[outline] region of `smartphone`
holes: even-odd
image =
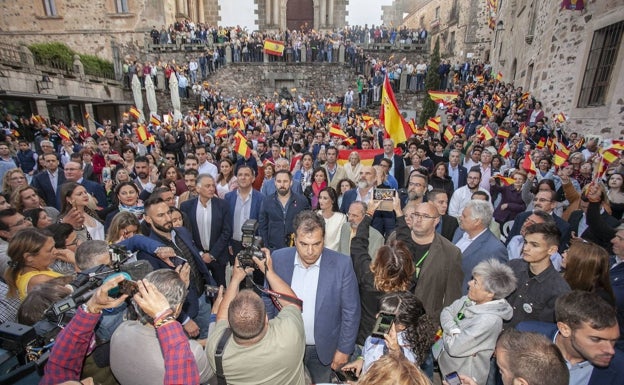
[[[205,291],[207,296],[212,297],[216,297],[218,294],[219,290],[219,286],[205,285]]]
[[[126,294],[130,297],[131,297],[138,292],[138,285],[136,281],[130,280],[125,280],[123,281],[122,281],[118,284],[119,288],[119,292],[121,295]]]
[[[356,381],[359,379],[358,378],[354,373],[350,371],[345,371],[340,370],[336,371],[333,371],[336,376],[338,380],[343,382],[346,381]]]
[[[461,385],[462,383],[457,372],[452,372],[448,374],[445,377],[446,382],[450,385]]]
[[[373,199],[376,200],[381,201],[380,205],[378,206],[377,210],[382,211],[394,211],[393,204],[393,200],[397,192],[396,190],[392,189],[383,189],[375,188],[373,192]]]
[[[394,314],[385,313],[381,312],[378,316],[375,323],[371,336],[383,339],[385,334],[389,332],[395,318]]]

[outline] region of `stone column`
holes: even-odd
[[[273,24],[277,26],[281,25],[280,24],[279,12],[280,10],[280,0],[273,0],[273,6],[272,4],[273,14]]]
[[[319,29],[322,28],[326,27],[327,24],[326,21],[327,20],[326,15],[327,11],[326,10],[326,6],[327,0],[320,0],[320,16]]]
[[[305,63],[307,60],[307,50],[305,46],[305,45],[302,44],[301,54],[300,61],[301,63]]]
[[[265,0],[266,4],[266,23],[268,28],[272,23],[271,24],[272,18],[271,20],[272,12],[272,1],[274,0]]]
[[[50,117],[49,116],[48,108],[46,100],[35,100],[36,109],[36,113],[41,116],[46,118]],[[93,116],[92,114],[91,112],[91,116]]]
[[[335,25],[334,16],[334,6],[335,8],[334,0],[328,0],[328,19],[327,23],[328,27],[332,28],[333,29]]]
[[[317,30],[318,31],[319,30],[320,20],[321,20],[320,13],[319,5],[314,5],[314,16],[313,29]]]
[[[345,46],[342,44],[340,44],[338,52],[338,63],[344,63],[345,61]]]
[[[205,21],[205,15],[204,4],[204,0],[198,0],[198,20],[200,23],[204,23]]]
[[[399,92],[404,92],[407,88],[407,74],[405,73],[401,73],[400,81],[399,86]]]
[[[85,103],[84,105],[85,113],[89,114],[90,118],[84,120],[85,125],[84,125],[87,130],[88,134],[93,132],[92,130],[96,128],[95,125],[94,121],[95,117],[93,105],[90,103]],[[39,111],[39,107],[37,104],[37,108]],[[47,109],[47,104],[46,106],[46,111]]]
[[[232,61],[232,48],[229,44],[225,46],[225,55],[226,63],[231,63]]]

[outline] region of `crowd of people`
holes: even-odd
[[[125,113],[118,127],[102,120],[96,133],[88,134],[74,122],[52,122],[40,117],[5,118],[0,143],[0,253],[2,322],[37,323],[53,302],[70,294],[67,283],[112,261],[107,246],[115,243],[137,252],[137,260],[147,262],[154,271],[136,280],[139,293],[113,298],[111,290],[125,278],[110,279],[78,310],[53,347],[43,383],[58,383],[92,375],[101,384],[208,383],[223,379],[232,384],[286,384],[329,383],[335,375],[355,375],[359,384],[428,384],[431,378],[457,373],[463,384],[504,383],[557,384],[619,384],[624,382],[622,357],[624,225],[623,154],[616,141],[603,141],[566,130],[565,120],[546,117],[540,102],[520,87],[498,81],[479,65],[448,77],[458,96],[440,109],[445,120],[438,132],[417,130],[404,144],[387,139],[382,121],[359,111],[353,88],[322,96],[282,94],[244,99],[229,98],[208,86],[197,109],[188,111],[179,121],[139,123]],[[396,63],[379,60],[367,70],[366,76],[387,75]],[[383,316],[393,319],[387,329],[376,331]],[[263,239],[262,250],[250,238],[250,233]],[[222,287],[214,298],[206,287]]]

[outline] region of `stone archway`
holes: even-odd
[[[308,30],[312,29],[314,25],[314,0],[288,0],[286,12],[286,23],[287,29],[299,31],[303,29],[302,26],[307,25]]]

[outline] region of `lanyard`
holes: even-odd
[[[415,267],[415,278],[418,280],[421,269],[420,267],[428,255],[430,250],[427,250],[426,252],[419,260],[416,264]]]

